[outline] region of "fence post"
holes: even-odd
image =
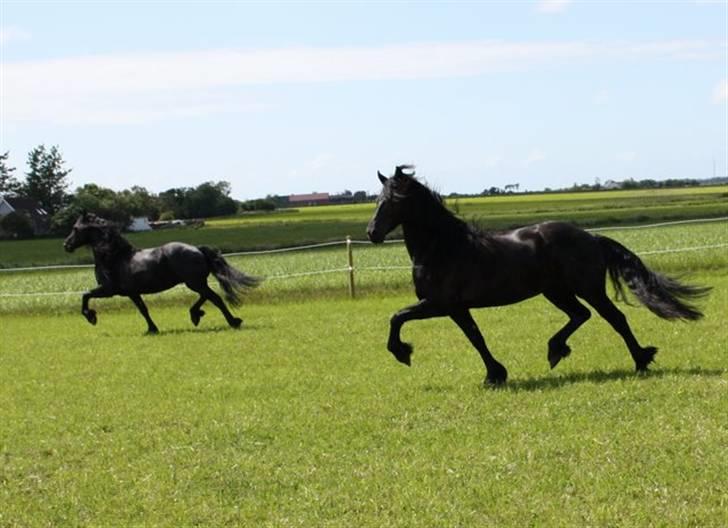
[[[349,282],[349,292],[351,298],[355,298],[355,279],[354,274],[353,253],[351,240],[351,236],[347,236],[346,241],[347,250],[348,258]]]

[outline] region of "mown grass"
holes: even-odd
[[[494,229],[523,225],[544,220],[558,220],[571,221],[586,227],[635,224],[694,218],[728,216],[728,186],[694,188],[535,195],[521,195],[449,200],[448,205],[465,218]],[[208,220],[205,227],[197,229],[175,229],[128,235],[130,240],[140,247],[157,246],[169,241],[177,240],[199,245],[210,245],[226,252],[266,248],[272,248],[343,239],[348,236],[358,239],[364,239],[366,225],[373,211],[373,203],[356,205],[312,207],[278,213],[250,215]],[[20,266],[90,262],[89,256],[85,253],[68,254],[63,251],[60,238],[25,241],[0,241],[0,268]]]
[[[195,526],[725,526],[728,522],[726,475],[728,471],[728,380],[725,357],[728,275],[715,272],[694,277],[716,288],[704,307],[707,318],[693,325],[659,320],[644,309],[622,307],[641,341],[661,348],[651,375],[637,377],[623,343],[603,321],[595,317],[570,340],[574,353],[551,372],[546,361],[546,341],[564,322],[563,314],[541,299],[475,313],[493,352],[510,369],[510,385],[504,390],[483,389],[481,360],[452,322],[444,320],[421,321],[405,327],[403,337],[416,345],[412,369],[396,363],[385,349],[389,314],[414,299],[411,293],[388,295],[364,292],[359,300],[331,299],[275,304],[252,303],[238,310],[247,323],[241,331],[227,330],[220,315],[210,311],[198,330],[189,323],[185,307],[149,302],[163,334],[151,338],[142,334],[143,322],[131,309],[100,311],[99,325],[91,328],[78,314],[3,313],[0,365],[0,526]]]
[[[276,276],[347,266],[344,248],[230,258],[234,266],[270,278],[235,311],[247,321],[242,331],[228,330],[221,315],[211,306],[198,329],[191,325],[187,309],[196,297],[182,288],[146,298],[161,335],[144,336],[145,323],[127,299],[92,300],[100,318],[93,328],[79,315],[79,295],[0,297],[0,526],[519,526],[728,526],[728,390],[725,345],[728,340],[728,250],[721,248],[644,255],[651,267],[715,288],[704,304],[705,319],[693,324],[663,322],[643,308],[621,306],[642,344],[661,348],[651,374],[637,377],[621,339],[596,315],[570,339],[573,354],[551,372],[546,361],[546,340],[565,323],[565,316],[540,297],[512,306],[476,311],[476,317],[495,356],[510,369],[509,385],[503,390],[484,390],[481,360],[453,323],[442,319],[409,323],[402,336],[415,345],[412,369],[398,364],[385,349],[389,316],[413,300],[408,269],[374,270],[408,263],[403,245],[355,246],[358,299],[348,299],[346,272],[282,278]],[[639,253],[728,243],[725,222],[605,232]],[[84,290],[94,284],[92,269],[51,272],[0,273],[0,295]]]

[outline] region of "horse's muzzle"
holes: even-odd
[[[377,231],[372,229],[368,229],[370,230],[367,230],[367,235],[370,241],[375,244],[379,244],[383,242],[385,237]]]

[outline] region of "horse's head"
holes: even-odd
[[[400,165],[395,168],[395,174],[391,177],[387,178],[378,171],[377,173],[383,187],[376,203],[376,209],[367,227],[368,238],[374,243],[382,243],[386,235],[397,227],[403,222],[408,200],[412,189],[418,183],[414,176],[414,165]]]
[[[64,249],[68,252],[72,252],[79,247],[86,245],[92,245],[104,239],[105,235],[109,228],[109,224],[106,220],[91,213],[83,212],[76,221],[70,233],[63,242]]]

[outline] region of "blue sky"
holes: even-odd
[[[512,183],[534,190],[616,179],[707,177],[728,173],[728,76],[727,49],[728,5],[725,1],[637,2],[615,1],[397,2],[45,2],[0,0],[0,152],[10,151],[10,163],[23,172],[28,151],[40,143],[59,146],[70,168],[74,186],[92,182],[118,189],[140,184],[155,192],[210,180],[230,180],[234,197],[244,199],[276,194],[378,190],[376,171],[390,172],[396,163],[416,163],[420,175],[442,192],[475,192]]]

